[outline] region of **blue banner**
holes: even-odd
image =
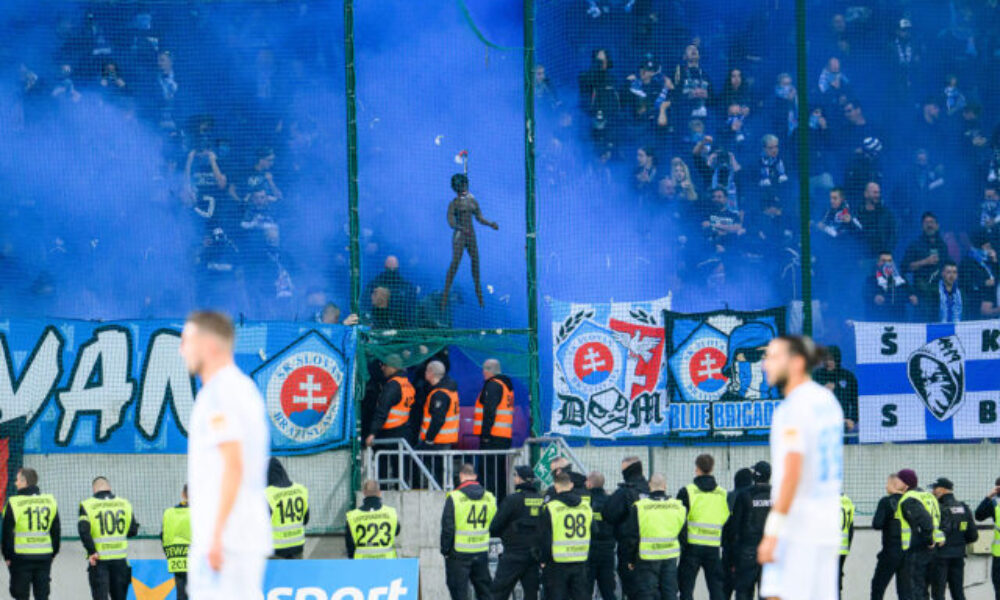
[[[24,423],[24,453],[186,453],[186,431],[198,384],[188,373],[179,352],[181,321],[141,320],[111,322],[20,320],[0,321],[0,423]],[[235,352],[236,364],[256,382],[267,406],[274,453],[293,454],[316,452],[348,443],[354,422],[352,401],[356,333],[352,328],[336,325],[249,321],[238,326]]]
[[[396,560],[325,560],[269,561],[265,575],[264,600],[372,600],[415,600],[419,593],[419,568],[417,559],[400,559]],[[173,576],[168,572],[166,560],[132,560],[132,585],[128,596],[128,600],[176,600]]]
[[[783,334],[785,329],[785,313],[783,308],[746,312],[728,310],[689,314],[665,311],[666,352],[669,375],[669,412],[670,433],[678,437],[704,437],[721,434],[729,438],[749,434],[765,434],[770,427],[771,417],[780,399],[779,390],[768,386],[763,369],[764,350],[771,339]]]

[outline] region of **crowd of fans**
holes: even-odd
[[[810,191],[813,288],[828,322],[843,324],[849,320],[954,321],[996,317],[1000,312],[997,289],[1000,212],[998,208],[1000,29],[1000,7],[986,0],[808,2],[808,80],[795,79],[794,5],[783,2],[740,2],[739,15],[679,2],[590,0],[568,17],[573,34],[540,56],[535,78],[536,104],[556,136],[585,138],[592,158],[585,170],[594,191],[627,178],[636,200],[671,216],[661,241],[679,247],[678,286],[713,291],[723,298],[768,285],[783,304],[801,298],[796,273],[801,260],[800,185],[804,177]],[[574,75],[561,61],[571,50],[591,61]],[[808,174],[800,162],[799,128],[808,128]],[[548,166],[542,145],[542,176],[561,182]],[[809,120],[799,122],[801,96],[807,96]]]

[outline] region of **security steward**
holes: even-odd
[[[499,361],[491,358],[484,361],[482,368],[484,384],[476,401],[475,408],[474,434],[480,437],[480,449],[489,450],[510,449],[513,430],[514,404],[513,384],[510,379],[501,373],[501,365]]]
[[[976,541],[978,536],[972,512],[966,504],[956,499],[953,493],[954,485],[949,479],[941,477],[931,485],[931,493],[936,497],[940,507],[940,528],[944,536],[944,544],[937,549],[932,574],[931,586],[932,598],[936,600],[944,600],[946,586],[950,592],[952,600],[965,600],[964,591],[964,573],[966,546]]]
[[[60,548],[61,526],[56,501],[51,494],[41,494],[38,485],[38,474],[34,469],[22,468],[17,472],[15,481],[16,493],[9,498],[4,508],[2,528],[2,553],[10,573],[10,593],[14,600],[28,600],[32,595],[37,600],[49,599],[51,563]]]
[[[401,356],[392,353],[381,361],[381,371],[385,380],[375,406],[366,445],[370,447],[375,439],[386,439],[409,438],[409,428],[410,415],[415,399],[415,390],[404,372]]]
[[[431,361],[427,366],[425,377],[432,388],[428,395],[425,406],[420,438],[422,445],[431,449],[442,450],[450,449],[452,445],[458,443],[459,423],[459,400],[457,383],[446,374],[444,364],[439,361]]]
[[[991,577],[996,599],[1000,600],[1000,497],[1000,478],[996,478],[993,488],[978,506],[974,515],[977,521],[986,521],[992,519],[994,523],[993,532],[993,540],[991,546],[992,561],[991,572]]]
[[[609,497],[604,490],[605,478],[603,474],[597,471],[592,471],[588,476],[585,483],[593,513],[593,525],[591,533],[591,541],[588,559],[588,584],[587,589],[593,591],[596,583],[601,600],[615,600],[616,596],[615,561],[615,552],[616,544],[614,536],[614,528],[603,519],[603,511],[607,504]]]
[[[936,499],[930,494],[919,489],[917,474],[912,469],[903,469],[896,474],[906,488],[897,506],[896,517],[900,522],[901,532],[901,541],[911,582],[911,600],[928,600],[928,574],[933,558],[933,549],[935,542],[935,531],[939,529],[933,515],[938,511]]]
[[[543,505],[539,524],[540,532],[537,549],[543,574],[545,600],[590,600],[594,590],[587,590],[587,559],[589,552],[593,514],[589,503],[583,502],[580,496],[573,491],[573,484],[567,473],[563,472],[554,477],[555,495]]]
[[[521,465],[516,467],[513,478],[515,492],[506,496],[501,502],[490,526],[490,536],[501,538],[503,549],[496,570],[491,590],[493,600],[508,600],[519,580],[522,587],[524,600],[538,600],[539,576],[538,562],[533,554],[538,532],[538,522],[543,501],[531,466]]]
[[[175,506],[165,510],[162,519],[161,542],[167,561],[168,571],[174,576],[176,595],[177,600],[187,600],[188,596],[186,591],[188,566],[187,561],[191,538],[190,512],[188,502],[187,485],[185,484],[182,490],[180,503]]]
[[[383,505],[381,499],[381,492],[378,482],[374,480],[365,480],[362,485],[363,500],[360,507],[347,512],[346,519],[348,534],[344,536],[348,558],[354,559],[396,559],[395,541],[400,532],[400,526],[396,510],[392,507]]]
[[[309,496],[307,488],[301,484],[292,482],[283,466],[277,458],[271,457],[269,461],[265,494],[270,509],[274,551],[274,558],[283,559],[303,559],[305,540],[305,527],[309,521]]]
[[[491,579],[488,564],[490,526],[497,511],[495,497],[478,483],[476,471],[472,464],[464,464],[459,473],[459,486],[447,494],[441,518],[440,550],[445,559],[446,581],[452,600],[466,600],[468,593],[468,584],[472,583],[477,600],[490,600]]]
[[[681,552],[679,537],[686,523],[686,510],[681,502],[666,495],[666,480],[663,475],[653,474],[649,480],[650,494],[636,501],[624,526],[624,552],[629,558],[628,569],[634,573],[636,594],[636,600],[657,600],[678,598],[678,560]]]
[[[603,520],[614,528],[614,533],[617,544],[617,568],[624,595],[630,600],[634,600],[636,591],[634,584],[633,572],[627,569],[628,557],[623,554],[623,528],[626,520],[630,513],[632,505],[644,495],[649,495],[648,483],[643,474],[643,466],[638,456],[627,456],[621,463],[622,482],[608,500],[602,513]]]
[[[682,539],[682,554],[678,571],[680,600],[693,600],[694,587],[699,570],[704,570],[710,600],[723,600],[723,576],[720,552],[723,529],[730,515],[726,490],[720,487],[712,474],[714,467],[714,458],[708,454],[700,454],[695,461],[695,477],[692,483],[681,489],[677,496],[687,510],[687,526]]]
[[[135,519],[132,505],[128,500],[114,496],[107,477],[99,476],[92,481],[93,496],[81,502],[79,509],[78,533],[88,556],[88,577],[93,600],[126,600],[131,581],[131,569],[128,563],[128,538],[138,535],[139,525]]]
[[[906,487],[894,473],[888,476],[885,490],[887,495],[881,498],[877,506],[872,522],[872,528],[881,532],[882,549],[877,556],[877,561],[871,584],[871,600],[882,600],[889,583],[895,576],[898,600],[910,600],[910,576],[905,563],[901,537],[901,523],[895,516],[899,502]]]
[[[852,545],[854,536],[854,529],[855,507],[853,502],[847,495],[842,493],[840,498],[841,504],[841,540],[839,552],[839,593],[842,594],[843,584],[844,566]]]
[[[736,575],[736,558],[739,550],[733,546],[733,540],[734,536],[731,530],[734,521],[730,518],[723,529],[723,539],[721,549],[721,553],[723,569],[723,591],[725,600],[729,600],[733,597]],[[740,468],[734,475],[734,488],[727,493],[727,504],[732,515],[735,499],[743,492],[752,487],[754,483],[753,472],[751,468]]]
[[[733,501],[732,514],[726,525],[726,531],[733,554],[734,577],[733,587],[736,600],[751,600],[755,598],[754,591],[759,584],[761,568],[757,560],[757,549],[763,536],[764,526],[772,505],[770,478],[771,474],[770,462],[760,461],[751,469],[754,482],[751,486],[739,492]]]

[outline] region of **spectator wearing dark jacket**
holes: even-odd
[[[985,231],[978,231],[972,235],[972,245],[960,266],[959,279],[962,283],[965,303],[965,313],[970,320],[996,318],[1000,313],[1000,296],[998,292],[997,278],[1000,277],[1000,265],[990,237]]]
[[[623,481],[608,500],[602,513],[603,520],[614,528],[615,539],[618,543],[618,563],[617,567],[623,590],[626,596],[633,597],[635,592],[633,573],[627,569],[628,557],[624,555],[621,544],[623,536],[623,528],[632,506],[640,497],[649,493],[649,489],[647,481],[643,474],[642,462],[635,455],[624,458],[621,464],[621,469]]]
[[[917,307],[919,301],[917,296],[894,262],[892,252],[888,250],[883,250],[878,253],[878,260],[875,266],[875,272],[867,277],[864,284],[864,294],[868,318],[877,321],[900,321],[905,320],[907,311],[907,304]]]
[[[850,432],[856,429],[858,417],[858,384],[856,376],[842,366],[842,356],[839,346],[827,346],[827,358],[822,365],[813,371],[812,376],[814,381],[826,387],[832,391],[840,404],[844,415],[846,431]]]
[[[868,256],[874,258],[879,251],[886,250],[892,251],[896,243],[896,222],[894,216],[883,204],[880,184],[873,182],[868,182],[865,186],[863,195],[864,201],[862,208],[858,213],[857,217],[862,227],[862,236]]]
[[[954,485],[949,479],[941,477],[931,485],[931,491],[938,500],[940,508],[940,529],[944,535],[944,544],[936,550],[932,570],[931,580],[932,596],[935,600],[944,599],[946,586],[950,591],[952,600],[964,600],[964,570],[967,544],[975,542],[978,538],[978,533],[972,512],[966,504],[956,499],[953,493]]]
[[[936,290],[936,281],[943,262],[948,256],[948,249],[939,231],[940,227],[936,215],[930,212],[925,212],[921,218],[922,231],[920,236],[910,244],[904,255],[903,266],[905,272],[912,273],[912,281],[918,296],[928,296]]]

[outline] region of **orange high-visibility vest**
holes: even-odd
[[[459,397],[457,391],[434,387],[428,395],[424,408],[424,416],[421,431],[420,440],[435,444],[457,444],[458,438],[460,417],[459,412]],[[427,441],[427,432],[430,427],[432,419],[430,410],[433,396],[440,392],[449,397],[449,405],[444,422],[434,439]]]
[[[409,420],[410,412],[415,400],[415,391],[412,385],[406,377],[401,375],[397,375],[389,379],[389,381],[394,381],[401,387],[401,398],[399,402],[391,407],[387,418],[383,426],[383,430],[389,430],[401,427],[407,425]]]
[[[513,390],[498,378],[494,377],[486,383],[494,382],[501,386],[502,392],[502,398],[496,409],[493,425],[489,433],[490,436],[511,439],[513,430],[514,400]],[[474,435],[482,435],[482,429],[484,409],[482,402],[482,390],[475,405]]]

